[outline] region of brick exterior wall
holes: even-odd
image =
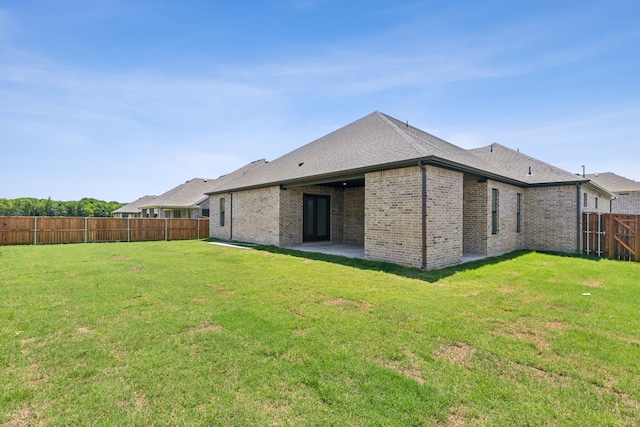
[[[463,173],[428,165],[426,169],[427,173],[426,181],[427,185],[427,255],[426,269],[430,270],[457,264],[462,261],[463,243]]]
[[[417,166],[407,168],[376,172],[366,174],[365,199],[365,258],[386,261],[408,266],[422,267],[422,175],[421,168]],[[429,165],[426,169],[427,213],[426,221],[427,232],[426,269],[434,269],[460,263],[462,258],[463,222],[463,174]]]
[[[611,213],[636,214],[640,214],[640,191],[634,191],[636,192],[623,193],[618,195],[617,198],[611,201]]]
[[[349,243],[364,244],[366,259],[386,261],[418,268],[422,266],[422,172],[419,166],[367,173],[364,187],[346,189],[321,186],[312,186],[282,189],[278,186],[237,192],[212,196],[210,200],[210,236],[287,247],[303,244],[303,194],[328,195],[331,201],[330,233],[331,243]],[[459,172],[428,165],[426,169],[426,242],[426,269],[431,270],[461,263],[463,252],[491,256],[521,249],[576,252],[578,245],[577,208],[584,212],[583,201],[586,192],[589,211],[595,211],[595,198],[598,197],[598,211],[609,212],[609,201],[587,186],[582,186],[578,194],[576,185],[523,188],[490,180],[483,182]],[[493,188],[498,190],[498,234],[492,234],[491,201]],[[220,197],[225,197],[226,206],[225,225],[220,227]],[[517,194],[521,194],[521,231],[517,233]]]
[[[476,178],[465,176],[463,183],[464,200],[463,203],[463,252],[469,254],[486,255],[487,251],[487,229],[490,225],[490,220],[488,206],[488,189],[486,180],[480,181]]]
[[[510,252],[519,249],[523,249],[525,244],[525,236],[526,230],[524,221],[525,211],[525,192],[523,188],[490,180],[487,181],[488,219],[485,230],[487,238],[487,245],[486,256],[494,256]],[[497,234],[492,234],[491,220],[492,192],[493,188],[498,190],[498,230]],[[521,194],[521,232],[517,232],[517,194]]]
[[[285,190],[281,190],[280,203],[280,246],[286,247],[302,245],[303,241],[303,194],[325,195],[330,197],[330,241],[333,243],[343,243],[344,211],[344,189],[322,186],[307,186],[301,187],[289,188]]]
[[[210,236],[225,239],[230,239],[270,245],[279,245],[279,230],[280,220],[279,216],[280,190],[278,186],[259,189],[234,192],[231,198],[230,194],[214,195],[210,197]],[[220,227],[220,200],[223,196],[225,200],[225,225]]]
[[[343,218],[344,224],[343,239],[343,243],[364,245],[365,235],[365,187],[349,188],[344,190],[344,213]]]
[[[524,206],[525,248],[532,250],[556,251],[572,253],[577,252],[578,236],[577,223],[577,192],[575,184],[565,186],[557,186],[526,188],[524,198]],[[579,203],[582,203],[582,191],[580,191],[580,199]]]
[[[330,219],[330,238],[332,243],[343,243],[364,244],[364,187],[359,187],[346,189],[320,186],[307,186],[284,189],[277,187],[234,192],[232,198],[229,194],[215,195],[210,197],[210,236],[225,239],[231,239],[263,244],[269,244],[284,247],[297,246],[303,243],[303,194],[325,195],[330,197],[331,214]],[[220,200],[223,196],[225,200],[225,225],[220,227]]]
[[[580,202],[582,211],[587,212],[596,212],[609,213],[611,208],[611,203],[609,199],[605,197],[601,194],[587,186],[581,186],[581,193],[582,193]],[[587,206],[584,206],[585,195],[586,193]]]
[[[422,243],[421,218],[422,206],[421,202],[422,188],[420,167],[407,168],[367,173],[365,177],[365,239],[364,243],[365,257],[372,260],[386,261],[408,266],[422,267],[422,258],[421,247]]]

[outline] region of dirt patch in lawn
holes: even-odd
[[[193,335],[199,333],[217,333],[222,331],[223,327],[214,323],[210,324],[202,327],[189,329],[187,332],[188,335]]]
[[[364,310],[373,308],[373,305],[365,301],[358,301],[344,298],[340,297],[335,299],[322,302],[322,305],[336,308],[341,310],[356,309]]]
[[[506,337],[520,339],[518,340],[528,341],[535,344],[538,348],[547,349],[551,347],[546,337],[548,332],[544,328],[535,326],[528,325],[521,321],[518,322],[510,323],[504,325],[493,333]]]
[[[602,282],[596,280],[594,281],[586,281],[582,283],[585,286],[595,288],[599,288],[603,286]]]
[[[417,382],[422,385],[425,381],[420,370],[419,358],[409,349],[405,349],[403,352],[406,357],[406,359],[402,361],[379,361],[380,364],[400,374]]]
[[[457,365],[468,367],[470,360],[475,353],[475,349],[464,342],[453,345],[448,345],[442,346],[434,351],[434,356],[441,359]]]

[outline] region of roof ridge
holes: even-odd
[[[377,115],[387,124],[404,140],[411,145],[411,147],[415,150],[422,156],[427,156],[428,154],[427,150],[420,144],[415,140],[415,138],[400,129],[400,127],[391,121],[385,114],[378,111],[373,112]]]

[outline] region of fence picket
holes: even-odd
[[[583,215],[583,252],[589,254],[594,254],[598,256],[614,259],[640,262],[640,215],[605,213],[594,215],[586,211]],[[598,233],[593,231],[597,227]],[[599,221],[594,225],[594,220]]]
[[[208,236],[209,224],[209,218],[193,219],[126,218],[94,218],[72,217],[24,217],[2,216],[0,220],[0,245],[13,245],[105,242],[167,240],[185,240],[200,239],[200,236]]]

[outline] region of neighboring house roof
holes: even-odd
[[[247,173],[267,163],[265,160],[256,160],[229,174],[223,175],[216,179],[194,178],[158,196],[141,206],[143,208],[155,208],[159,207],[166,208],[190,208],[195,207],[207,199],[207,193],[212,191],[220,186],[242,177]]]
[[[194,207],[206,199],[205,192],[210,190],[213,186],[214,179],[198,178],[193,178],[153,199],[141,207],[144,208],[155,208],[159,207],[166,208],[189,208]]]
[[[529,156],[496,143],[484,147],[467,150],[499,169],[502,174],[511,178],[517,180],[532,184],[567,183],[586,182],[587,180],[581,177]]]
[[[140,198],[113,211],[113,213],[117,213],[130,214],[140,213],[140,207],[145,205],[151,202],[156,196],[147,195]]]
[[[485,149],[466,150],[377,111],[293,151],[271,162],[266,162],[259,168],[254,169],[233,180],[221,184],[207,194],[273,185],[297,185],[315,183],[327,183],[333,180],[346,180],[363,176],[365,172],[415,165],[420,161],[447,167],[522,186],[533,185],[576,183],[588,183],[588,180],[496,144],[496,150],[490,155],[485,155]],[[532,166],[532,174],[528,175],[528,166]]]
[[[610,172],[604,172],[606,173],[587,174],[586,177],[591,180],[610,191],[618,193],[623,192],[627,192],[640,191],[640,182],[634,181]]]

